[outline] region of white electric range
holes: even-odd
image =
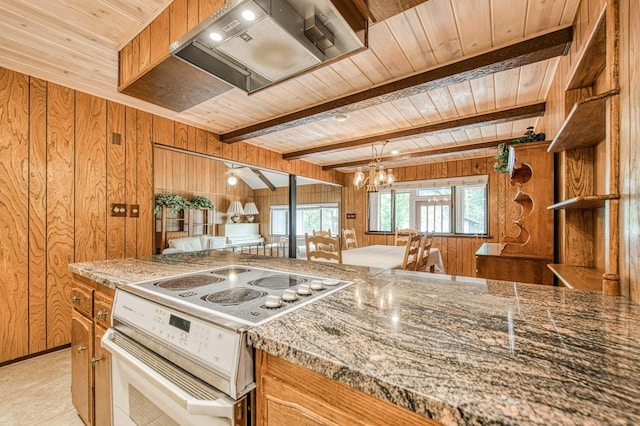
[[[112,355],[113,424],[131,425],[158,422],[183,425],[216,424],[252,425],[255,386],[253,349],[246,342],[246,332],[250,327],[258,325],[326,296],[351,284],[347,281],[245,266],[231,265],[200,272],[130,284],[117,289],[112,314],[112,326],[101,342]]]

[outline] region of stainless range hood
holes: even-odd
[[[181,39],[170,45],[173,55],[238,88],[251,92],[285,79],[324,63],[366,47],[367,39],[367,22],[350,2],[321,0],[230,0],[218,11]]]

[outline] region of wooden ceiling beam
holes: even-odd
[[[404,154],[386,156],[381,158],[381,161],[386,163],[414,158],[429,157],[429,156],[447,154],[451,153],[471,151],[479,149],[495,148],[502,143],[510,142],[513,139],[505,139],[503,140],[495,140],[482,142],[473,144],[450,146],[442,148],[412,152]],[[322,167],[325,171],[334,169],[369,165],[370,160],[372,159],[368,158],[362,160],[326,165]]]
[[[275,185],[268,179],[268,177],[263,174],[262,171],[256,168],[251,168],[251,171],[269,188],[272,192],[277,190],[276,189]]]
[[[369,16],[373,22],[380,22],[427,1],[428,0],[396,0],[392,1],[386,0],[351,0],[361,11],[364,16],[369,15]],[[334,4],[339,3],[334,1]]]
[[[405,139],[427,135],[479,127],[535,117],[542,116],[545,110],[545,102],[540,103],[506,109],[449,120],[432,124],[383,133],[345,141],[287,153],[283,154],[283,159],[288,160],[297,159],[311,156],[316,154],[334,151],[339,151],[387,140]]]
[[[336,99],[219,135],[221,142],[231,143],[261,136],[298,126],[333,117],[338,114],[347,113],[421,93],[497,73],[566,54],[572,41],[572,27],[569,26],[529,38],[519,42],[498,48],[453,62],[438,67]]]

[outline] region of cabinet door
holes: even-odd
[[[256,354],[257,410],[257,423],[267,426],[330,426],[338,425],[369,426],[441,426],[440,423],[354,389],[346,385],[332,380],[327,377],[258,350]]]
[[[71,353],[72,381],[71,386],[72,398],[72,402],[85,424],[92,425],[92,390],[91,367],[90,360],[93,355],[92,345],[93,341],[93,324],[91,320],[85,317],[77,311],[73,310],[72,315],[71,338]]]
[[[94,388],[95,408],[94,413],[95,425],[100,426],[111,426],[111,385],[110,354],[101,345],[101,340],[106,332],[106,328],[95,326],[94,355],[92,359],[94,367]]]

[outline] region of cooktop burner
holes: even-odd
[[[233,274],[237,275],[238,274],[249,272],[249,269],[239,267],[231,266],[233,267],[228,267],[224,268],[213,271],[211,272],[217,275],[219,275],[228,276]]]
[[[204,311],[229,319],[236,320],[248,325],[255,325],[323,297],[351,284],[352,282],[240,265],[228,265],[223,267],[180,276],[175,276],[162,281],[157,279],[128,285],[124,287],[141,296],[152,295],[154,300],[158,300],[157,296],[163,297],[167,304],[191,314]]]
[[[170,290],[175,290],[175,291],[192,289],[212,284],[216,284],[225,280],[222,278],[209,275],[199,274],[200,275],[195,275],[180,277],[154,283],[154,286]]]
[[[276,290],[281,289],[285,289],[299,285],[308,281],[306,278],[297,275],[281,274],[272,275],[254,280],[249,281],[247,284],[252,286],[256,286]]]
[[[262,297],[267,296],[266,292],[256,290],[247,288],[230,288],[232,289],[223,290],[219,292],[202,296],[201,299],[208,302],[227,306],[236,305]]]

